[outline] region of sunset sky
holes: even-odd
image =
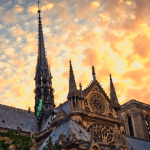
[[[120,105],[132,99],[135,99],[145,103],[150,104],[150,20],[150,0],[99,0],[95,1],[91,0],[41,0],[40,5],[45,44],[48,61],[50,65],[53,78],[52,82],[55,93],[54,92],[56,106],[57,106],[67,100],[69,75],[69,60],[72,60],[72,64],[78,89],[80,81],[84,89],[89,84],[92,79],[91,65],[95,65],[96,77],[108,95],[109,95],[109,74],[111,73]],[[38,25],[37,0],[0,0],[0,104],[12,106],[24,109],[31,107],[32,111],[34,106],[34,98],[35,94],[33,92],[35,85],[34,79],[35,75],[35,69],[37,60],[38,40]]]

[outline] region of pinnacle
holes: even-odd
[[[93,64],[92,69],[93,81],[97,80],[96,79],[94,66]]]
[[[70,59],[70,66],[69,79],[69,93],[72,92],[78,91],[77,90],[77,89],[74,75],[72,66],[71,61]]]
[[[110,73],[110,98],[113,104],[116,106],[118,105],[119,107],[119,104],[117,96],[114,85],[113,84],[112,78]]]

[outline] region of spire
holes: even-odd
[[[44,74],[44,75],[48,75],[49,73],[48,64],[46,56],[45,47],[43,34],[42,27],[41,14],[41,10],[39,8],[39,0],[38,2],[38,12],[39,16],[38,21],[39,22],[38,27],[38,59],[36,70],[36,76],[37,74],[37,73]]]
[[[92,69],[93,81],[97,80],[96,79],[94,66],[93,64]]]
[[[117,108],[119,108],[120,107],[116,93],[113,83],[112,78],[110,73],[110,98],[114,107]]]
[[[75,79],[73,72],[72,64],[71,63],[71,59],[70,61],[70,68],[69,81],[69,93],[72,92],[73,92],[77,90]]]
[[[48,117],[54,113],[54,110],[53,110],[55,106],[54,101],[54,90],[52,87],[52,78],[50,68],[50,66],[48,66],[48,62],[46,56],[44,41],[43,33],[42,28],[41,11],[39,8],[39,0],[38,1],[38,16],[39,14],[38,21],[38,56],[36,69],[35,82],[35,87],[36,85],[34,92],[35,90],[35,114],[37,118],[38,130],[40,130],[47,119]],[[42,105],[41,110],[39,115],[37,115],[38,109],[40,102],[39,100],[42,100]]]

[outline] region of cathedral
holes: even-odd
[[[39,9],[38,12],[39,16],[38,21],[38,54],[35,78],[35,101],[34,112],[24,110],[3,105],[0,105],[0,133],[6,132],[9,130],[19,131],[22,136],[34,136],[33,143],[35,144],[29,149],[34,150],[41,150],[46,149],[50,136],[53,144],[58,143],[62,145],[62,150],[150,150],[150,105],[138,101],[133,99],[120,106],[111,75],[110,76],[110,96],[107,95],[96,78],[96,72],[93,65],[91,69],[91,75],[93,79],[85,89],[82,89],[81,82],[78,89],[77,87],[73,70],[72,61],[68,62],[69,70],[69,88],[68,95],[65,102],[57,107],[55,106],[54,89],[52,85],[52,77],[49,65],[46,57],[42,27],[41,12]]]

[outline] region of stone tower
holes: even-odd
[[[35,79],[34,77],[35,83],[35,114],[37,117],[37,122],[39,131],[41,127],[44,123],[45,123],[48,117],[52,114],[53,114],[53,110],[55,106],[54,101],[54,97],[53,93],[54,91],[52,87],[52,78],[50,70],[50,68],[48,65],[48,61],[47,61],[45,49],[44,42],[42,27],[42,23],[40,14],[41,12],[42,11],[38,10],[39,17],[38,20],[39,24],[38,25],[38,54],[36,70]]]

